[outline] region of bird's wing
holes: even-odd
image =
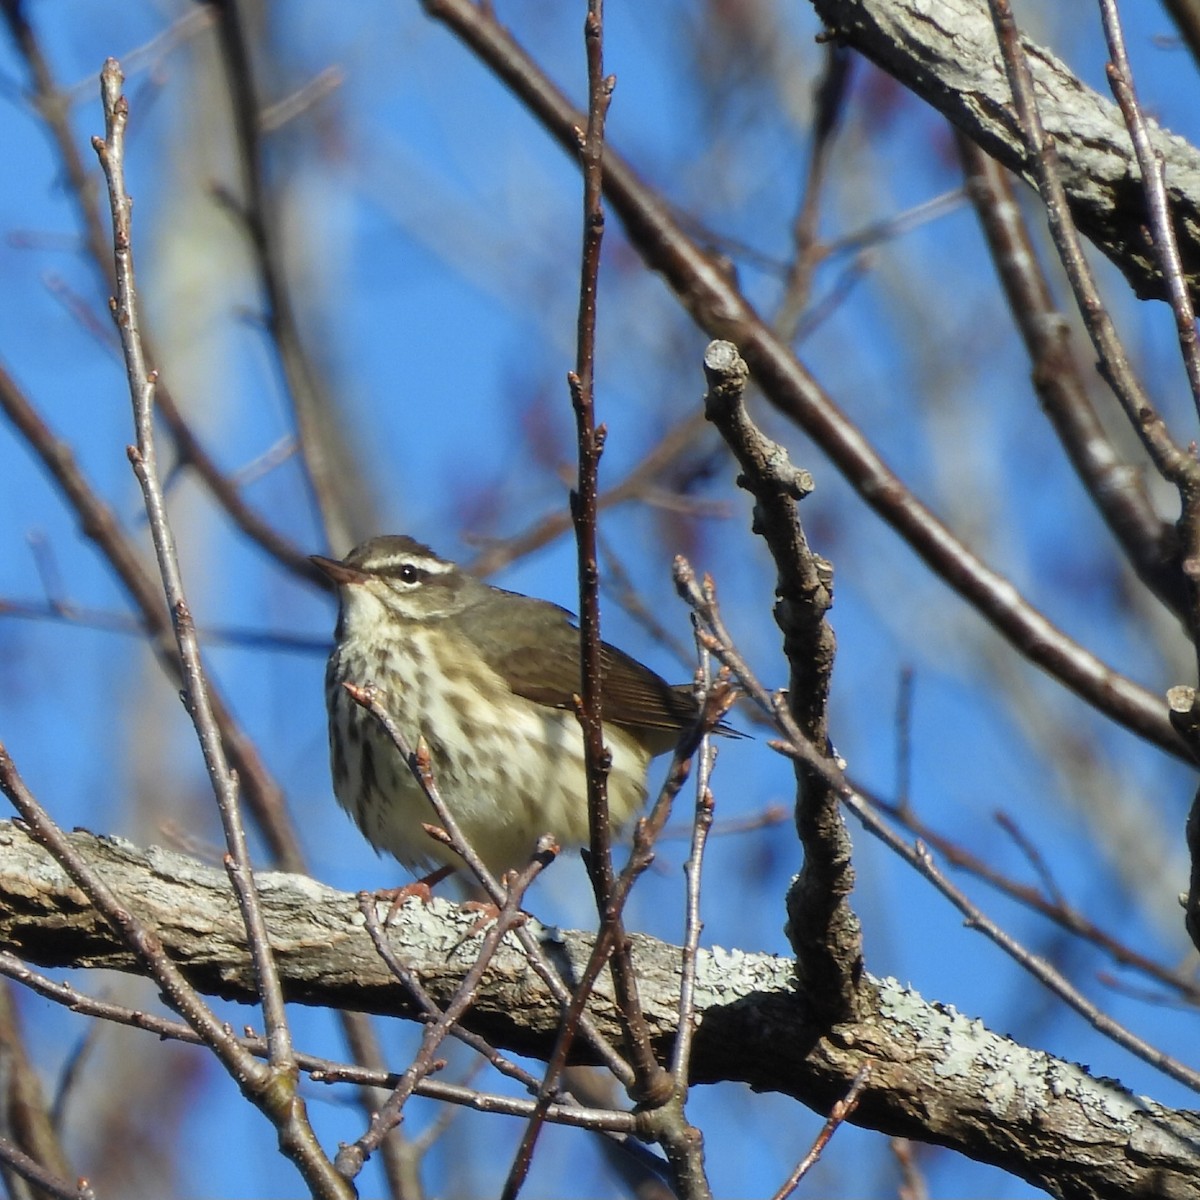
[[[581,687],[578,629],[571,614],[557,605],[494,589],[486,605],[472,606],[452,618],[476,646],[486,663],[506,681],[514,693],[530,700],[556,708],[570,708]],[[601,694],[604,719],[618,725],[679,730],[696,720],[698,708],[689,688],[669,686],[659,675],[614,646],[601,643]],[[502,611],[511,604],[511,615]]]

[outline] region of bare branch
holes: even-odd
[[[1041,404],[1088,494],[1113,533],[1140,579],[1177,614],[1182,614],[1187,604],[1175,530],[1156,513],[1139,470],[1121,458],[1094,408],[1071,348],[1067,318],[1054,306],[1048,282],[1038,262],[1033,242],[1005,169],[962,134],[956,139],[967,179],[967,189],[983,229],[1014,320],[1025,343],[1031,363],[1031,378]]]
[[[815,108],[812,143],[809,152],[801,204],[792,226],[793,256],[788,268],[783,295],[774,320],[774,327],[782,341],[792,342],[811,298],[812,278],[823,252],[829,249],[818,245],[817,232],[822,196],[835,137],[844,109],[851,65],[850,55],[844,47],[830,41],[825,48],[824,70],[815,87]]]
[[[0,1051],[4,1057],[3,1090],[0,1096],[0,1107],[6,1144],[11,1143],[16,1151],[27,1155],[45,1172],[64,1180],[74,1174],[61,1142],[56,1112],[48,1107],[39,1073],[27,1047],[12,989],[5,983],[0,988]],[[10,1194],[14,1194],[10,1181],[6,1179]],[[13,1163],[13,1169],[22,1174],[19,1165]]]
[[[1011,170],[1035,184],[1035,166],[1011,109],[1012,93],[996,54],[996,40],[985,0],[811,0],[832,35],[844,40],[933,106]],[[1141,189],[1130,184],[1137,176],[1136,162],[1118,106],[1084,85],[1064,64],[1046,49],[1024,39],[1022,44],[1032,70],[1044,126],[1053,143],[1071,213],[1071,220],[1124,274],[1139,297],[1161,297],[1166,293],[1155,255],[1143,234],[1144,212]],[[1165,156],[1189,286],[1196,290],[1200,257],[1200,152],[1182,139],[1156,127],[1152,141]]]
[[[101,73],[101,92],[104,104],[106,133],[93,141],[108,183],[112,215],[117,287],[114,316],[124,351],[138,446],[129,448],[129,457],[141,487],[168,608],[172,615],[183,678],[183,703],[192,718],[218,805],[228,848],[227,865],[242,908],[262,987],[264,1014],[274,1046],[271,1065],[294,1081],[295,1069],[289,1032],[267,936],[249,868],[249,854],[241,818],[236,778],[230,769],[214,714],[196,633],[185,591],[157,465],[153,418],[155,377],[148,367],[141,340],[139,303],[136,288],[132,243],[132,202],[125,188],[124,155],[128,105],[122,91],[124,77],[116,60],[108,59]]]
[[[828,742],[827,703],[836,643],[825,615],[833,602],[832,567],[810,549],[799,518],[798,504],[813,488],[811,476],[791,463],[784,448],[766,437],[750,417],[743,401],[749,370],[733,344],[713,341],[706,349],[704,363],[709,387],[705,400],[705,413],[722,434],[742,469],[738,483],[755,497],[753,527],[766,541],[777,569],[775,619],[782,632],[790,671],[789,700],[792,716],[811,743],[822,746]],[[815,998],[828,1005],[832,1017],[854,1010],[862,962],[861,929],[848,900],[854,881],[851,846],[835,793],[822,775],[797,764],[796,824],[804,850],[804,866],[787,894],[788,932],[797,955],[799,972]],[[710,579],[700,587],[682,559],[676,559],[675,581],[704,623],[716,620],[715,593]]]
[[[866,1064],[857,1074],[845,1096],[834,1104],[828,1119],[810,1150],[801,1160],[789,1178],[775,1195],[774,1200],[785,1200],[793,1193],[807,1173],[818,1160],[837,1129],[857,1107],[860,1097],[870,1075],[870,1065]]]
[[[0,973],[26,986],[40,996],[82,1015],[149,1032],[158,1038],[202,1047],[205,1041],[185,1023],[92,997],[37,973],[13,955],[0,950]],[[415,1092],[423,1097],[476,1110],[528,1118],[535,1111],[535,1102],[426,1078],[417,1082]],[[299,1051],[296,1061],[314,1082],[329,1084],[348,1083],[370,1091],[395,1088],[401,1077],[393,1072],[336,1061]],[[566,1092],[547,1111],[548,1121],[626,1138],[636,1130],[636,1119],[632,1113],[578,1106]],[[454,1030],[454,1036],[475,1047],[503,1072],[536,1093],[538,1080],[504,1058],[479,1036],[459,1027]],[[270,1051],[267,1039],[247,1033],[237,1040],[250,1054],[265,1059]],[[427,1009],[436,1007],[426,993],[421,1002]]]
[[[903,485],[868,441],[782,343],[772,333],[719,265],[685,232],[671,210],[609,145],[605,157],[606,198],[625,224],[626,233],[649,267],[661,274],[696,321],[710,335],[734,343],[768,401],[813,438],[863,497],[925,561],[932,570],[982,614],[1015,648],[1099,710],[1172,754],[1191,761],[1172,728],[1159,697],[1118,673],[1065,634],[1028,602],[1011,582],[985,565]],[[575,133],[585,121],[487,9],[463,0],[425,0],[426,11],[449,26],[529,108],[564,149],[574,153]],[[942,29],[954,29],[955,21],[948,18]]]
[[[686,1090],[692,1042],[695,1029],[695,1012],[694,1005],[696,957],[703,925],[700,914],[702,864],[707,840],[713,824],[714,800],[710,785],[717,752],[706,734],[697,752],[698,764],[690,853],[684,867],[686,882],[686,903],[685,934],[682,948],[683,968],[680,982],[679,1029],[670,1067],[677,1091]],[[710,691],[709,656],[700,645],[701,666],[698,673],[697,694],[702,710],[706,707]]]
[[[868,1059],[873,1070],[852,1121],[893,1135],[931,1139],[1064,1195],[1107,1200],[1200,1193],[1200,1122],[1195,1113],[1167,1109],[1101,1076],[989,1032],[982,1024],[887,980],[863,978],[874,1005],[863,1017],[831,1026],[807,1005],[789,958],[737,951],[699,951],[695,1008],[699,1019],[692,1059],[692,1084],[735,1078],[758,1090],[782,1092],[824,1112],[845,1092]],[[65,839],[94,872],[101,872],[156,929],[165,949],[197,987],[254,1003],[253,973],[237,908],[224,874],[176,854],[76,832]],[[375,952],[355,900],[302,876],[259,876],[260,893],[279,944],[278,960],[288,1001],[417,1017],[420,1011]],[[0,946],[48,966],[78,965],[144,972],[146,968],[26,832],[0,825]],[[541,1057],[551,1053],[561,1018],[560,1003],[531,970],[525,950],[505,941],[480,987],[467,1022],[491,1043]],[[388,934],[438,1003],[446,1003],[475,958],[474,915],[435,899],[429,906],[406,904]],[[666,1061],[677,1033],[679,951],[647,937],[634,936],[634,954],[656,1051]],[[592,950],[587,935],[546,931],[530,921],[520,928],[540,942],[568,978],[578,978]],[[611,986],[601,978],[593,994],[591,1014],[606,1035],[622,1036]],[[346,1078],[378,1084],[380,1077],[357,1072]]]
[[[1029,61],[1014,20],[1009,0],[989,0],[1021,132],[1026,141],[1028,169],[1032,171],[1047,212],[1051,233],[1075,295],[1082,316],[1100,359],[1100,368],[1160,474],[1180,487],[1189,480],[1195,485],[1200,469],[1177,445],[1131,367],[1083,251],[1081,239],[1069,207],[1059,165],[1055,142],[1046,134]]]
[[[400,1123],[404,1106],[416,1087],[434,1068],[434,1055],[473,1002],[477,988],[504,936],[515,923],[524,919],[519,906],[524,893],[549,859],[550,845],[543,845],[528,866],[519,874],[513,873],[502,908],[490,924],[472,967],[467,971],[449,1005],[425,1025],[420,1048],[382,1108],[373,1114],[367,1131],[353,1143],[341,1145],[336,1162],[338,1169],[346,1179],[356,1178],[368,1157],[378,1149],[387,1133]],[[364,894],[360,899],[368,930],[377,950],[393,972],[403,983],[410,973],[395,959],[376,914],[374,898]]]
[[[107,179],[112,216],[117,291],[113,312],[123,346],[138,444],[128,452],[142,489],[167,604],[172,615],[182,673],[184,704],[193,720],[218,805],[228,848],[226,864],[246,927],[271,1048],[269,1072],[252,1066],[247,1055],[229,1040],[214,1038],[215,1018],[192,999],[183,1011],[195,1028],[207,1032],[209,1043],[247,1096],[276,1124],[282,1150],[292,1158],[316,1195],[336,1197],[347,1195],[346,1185],[322,1151],[309,1124],[304,1104],[296,1092],[298,1074],[280,984],[250,866],[248,848],[241,818],[236,776],[230,769],[211,700],[183,582],[157,466],[153,429],[154,375],[148,368],[141,340],[132,244],[131,204],[124,178],[124,137],[129,109],[122,91],[123,76],[117,61],[109,58],[100,76],[105,118],[105,136],[92,141]],[[141,940],[148,952],[160,953],[147,930]],[[161,960],[155,972],[158,979],[170,978]],[[102,894],[92,883],[93,902]],[[175,1001],[184,993],[176,986]]]
[[[1176,324],[1181,353],[1196,409],[1200,415],[1200,347],[1197,340],[1195,311],[1185,279],[1167,191],[1163,155],[1154,145],[1150,123],[1138,102],[1118,11],[1114,0],[1098,0],[1112,61],[1107,71],[1110,84],[1128,128],[1141,174],[1149,220],[1152,244]]]
[[[287,283],[281,243],[281,224],[267,185],[262,160],[262,115],[243,3],[227,0],[216,8],[216,29],[233,111],[243,190],[238,212],[257,263],[263,288],[266,323],[276,346],[292,405],[306,476],[327,543],[342,551],[359,539],[347,489],[350,473],[340,468],[342,438],[329,396],[315,363],[305,347],[291,290]]]
[[[77,210],[88,257],[106,296],[115,289],[111,248],[101,212],[96,179],[86,168],[69,121],[73,95],[59,87],[24,4],[14,1],[0,6],[14,42],[29,71],[33,86],[32,99],[51,136],[65,175],[67,191]],[[226,476],[184,418],[167,387],[160,380],[156,398],[157,410],[173,440],[180,462],[191,466],[240,530],[293,573],[328,591],[330,582],[311,562],[306,555],[244,501],[237,483]],[[134,52],[135,61],[156,53],[214,23],[212,10],[199,9],[178,21],[161,47],[150,44],[142,53]],[[73,91],[86,86],[89,100],[100,83],[95,75]],[[159,361],[148,338],[144,335],[151,364]],[[78,315],[86,321],[90,316],[79,307]]]
[[[182,670],[171,623],[160,591],[143,566],[135,548],[109,506],[99,496],[82,473],[68,444],[51,431],[9,374],[0,365],[0,408],[36,453],[77,515],[85,534],[94,541],[119,578],[151,639],[150,645],[164,670],[176,682],[182,682]],[[299,869],[303,860],[296,835],[286,815],[280,789],[267,770],[252,742],[237,724],[217,690],[210,688],[211,702],[227,748],[276,861],[289,869]]]
[[[60,1177],[43,1167],[34,1159],[16,1147],[6,1138],[0,1138],[0,1159],[12,1172],[35,1186],[41,1192],[58,1200],[95,1200],[94,1193],[86,1180],[81,1179],[74,1188]]]

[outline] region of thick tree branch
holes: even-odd
[[[1019,131],[986,0],[812,0],[813,7],[835,36],[855,48],[932,105],[1006,166],[1033,182],[1025,141]],[[1165,290],[1156,255],[1145,227],[1145,198],[1131,140],[1118,106],[1084,85],[1060,60],[1043,48],[1024,40],[1044,127],[1053,140],[1072,214],[1080,230],[1121,270],[1139,296],[1163,298]],[[1185,276],[1194,297],[1200,285],[1200,153],[1184,140],[1153,125],[1152,141],[1163,161]]]
[[[795,985],[790,960],[762,954],[715,950],[700,953],[697,983],[697,1031],[692,1063],[692,1082],[741,1081],[758,1090],[783,1092],[824,1113],[844,1095],[864,1063],[872,1069],[853,1122],[892,1134],[941,1143],[1068,1197],[1200,1197],[1200,1116],[1161,1107],[1087,1071],[989,1032],[982,1025],[886,980],[871,980],[877,1003],[861,1018],[821,1031]],[[80,832],[70,836],[74,847],[157,931],[167,951],[196,988],[247,1002],[255,1000],[253,972],[235,899],[224,873],[177,854]],[[301,876],[265,873],[257,879],[286,995],[291,1001],[415,1017],[413,1004],[372,945],[355,899]],[[0,823],[0,947],[45,966],[143,969],[45,851],[17,825]],[[480,987],[468,1024],[491,1042],[539,1057],[550,1053],[557,1031],[560,1006],[529,968],[519,948],[507,939]],[[429,905],[407,904],[391,932],[394,944],[438,1003],[447,1003],[476,957],[475,915],[436,900]],[[634,936],[633,951],[655,1049],[667,1061],[675,1033],[679,950],[653,939]],[[588,937],[567,932],[556,940],[543,934],[549,952],[567,975],[581,969],[591,949]],[[592,1017],[615,1040],[623,1032],[607,979],[596,990]]]

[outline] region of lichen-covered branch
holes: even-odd
[[[692,1082],[742,1081],[759,1090],[782,1092],[824,1112],[842,1097],[865,1062],[872,1070],[852,1121],[891,1134],[944,1144],[1067,1197],[1200,1197],[1200,1116],[1166,1109],[1076,1065],[1024,1047],[889,980],[872,980],[876,1001],[870,1013],[828,1029],[814,1020],[794,982],[790,960],[769,955],[716,949],[700,953],[697,976],[697,1031],[692,1062]],[[253,971],[233,891],[224,873],[176,853],[76,832],[71,843],[155,929],[167,951],[198,989],[249,1002],[255,999]],[[286,996],[290,1001],[415,1017],[413,1002],[374,949],[355,899],[300,876],[264,872],[257,881]],[[141,970],[141,966],[45,851],[15,824],[0,824],[0,946],[42,966]],[[556,1036],[560,1006],[529,968],[523,952],[507,939],[481,984],[468,1022],[491,1042],[535,1056],[548,1054]],[[390,935],[435,1000],[447,1002],[476,958],[475,915],[437,900],[405,905]],[[670,1053],[678,1009],[679,949],[650,938],[634,936],[633,953],[654,1045],[665,1062]],[[580,969],[591,949],[588,936],[569,932],[544,942],[565,971]],[[597,987],[591,1016],[611,1038],[620,1039],[622,1027],[606,980]]]

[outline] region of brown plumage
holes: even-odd
[[[434,863],[457,866],[458,857],[425,834],[420,824],[434,820],[430,805],[376,720],[352,701],[341,683],[374,684],[391,716],[410,741],[426,737],[439,790],[474,848],[495,873],[524,864],[541,834],[552,833],[565,847],[583,844],[588,837],[582,739],[572,702],[581,689],[579,635],[571,614],[555,604],[487,586],[408,536],[386,536],[362,543],[341,561],[313,558],[339,586],[340,608],[335,647],[326,673],[334,793],[373,845],[414,868]],[[672,748],[699,716],[690,687],[675,687],[620,649],[603,644],[601,690],[605,738],[613,757],[608,790],[613,825],[622,826],[644,803],[649,759]]]

